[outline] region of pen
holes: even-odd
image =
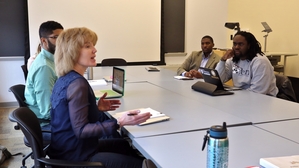
[[[126,115],[131,116],[137,115],[138,114],[134,114],[130,113]]]

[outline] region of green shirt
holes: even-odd
[[[42,49],[32,64],[28,73],[26,84],[25,93],[26,102],[28,106],[36,115],[39,119],[50,120],[50,110],[51,108],[50,97],[52,93],[52,89],[57,79],[57,76],[55,72],[54,59],[54,55],[47,51],[43,49]],[[43,123],[40,125],[43,126]]]

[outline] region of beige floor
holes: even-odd
[[[26,147],[23,142],[23,135],[21,131],[22,130],[15,130],[14,127],[15,123],[10,122],[8,118],[9,113],[13,111],[16,107],[11,107],[13,108],[0,108],[0,143],[1,145],[6,147],[12,154],[16,153],[21,152],[24,154],[27,154],[31,152],[30,148]],[[0,164],[0,168],[17,168],[21,167],[22,163],[22,155],[18,155],[12,157],[1,165]],[[28,168],[32,167],[33,163],[32,158],[27,158],[26,163],[27,168]]]

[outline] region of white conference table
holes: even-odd
[[[133,145],[147,158],[153,160],[158,167],[168,168],[185,167],[206,167],[207,148],[203,151],[201,150],[204,136],[207,131],[194,131],[185,133],[139,138],[133,139]],[[242,126],[236,127],[228,128],[229,146],[229,168],[245,168],[251,166],[259,166],[259,159],[265,157],[273,157],[293,155],[299,155],[299,144],[286,139],[253,126]]]
[[[299,104],[268,96],[247,91],[236,91],[234,95],[213,97],[192,90],[190,86],[199,80],[183,81],[174,79],[175,72],[161,68],[160,72],[147,72],[142,65],[134,67],[127,66],[123,67],[126,71],[127,81],[125,85],[125,96],[120,99],[122,103],[121,107],[113,113],[137,108],[150,107],[171,117],[169,121],[143,126],[125,126],[126,132],[132,140],[134,145],[144,156],[153,160],[160,167],[205,167],[206,159],[206,151],[202,152],[201,148],[203,137],[210,126],[226,121],[228,125],[252,122],[257,126],[267,122],[280,123],[286,120],[299,119],[299,114],[297,111]],[[298,155],[299,148],[296,137],[288,137],[288,135],[277,131],[277,135],[270,132],[273,128],[270,124],[269,131],[251,125],[249,126],[229,127],[230,149],[230,156],[229,167],[235,167],[258,166],[259,158],[264,157],[271,157],[287,155]],[[98,67],[93,71],[99,79],[112,73],[112,67]],[[104,87],[111,87],[111,82],[110,84]]]
[[[191,89],[191,87],[194,83],[198,81],[202,81],[202,79],[190,80],[178,80],[173,78],[176,72],[166,69],[160,68],[160,72],[149,72],[145,70],[145,66],[123,66],[126,72],[126,76],[128,77],[128,81],[125,83],[134,82],[148,82],[152,84],[178,94],[186,99],[189,99],[215,108],[219,110],[239,117],[247,121],[254,123],[258,123],[269,122],[293,119],[299,119],[299,114],[297,109],[299,108],[299,103],[292,102],[261,94],[255,93],[248,91],[235,91],[235,95],[219,96],[212,96],[197,92]],[[94,72],[99,78],[106,75],[108,72],[112,73],[112,67],[94,67]]]
[[[256,93],[244,90],[234,91],[235,94],[231,95],[221,96],[212,96],[192,90],[191,86],[199,80],[186,81],[182,81],[173,79],[172,81],[151,81],[151,83],[166,89],[177,93],[185,97],[205,104],[216,108],[220,110],[234,115],[254,123],[268,122],[284,120],[293,119],[299,118],[299,113],[298,111],[299,107],[299,103],[292,102],[274,97]]]
[[[143,82],[155,80],[164,80],[162,81],[172,80],[175,73],[174,71],[168,70],[161,67],[156,67],[161,70],[158,72],[149,72],[144,68],[149,66],[116,66],[125,70],[125,75],[128,83],[129,82]],[[112,74],[112,68],[114,67],[94,67],[93,69],[93,73],[94,79],[101,79],[105,76],[111,76]]]
[[[130,138],[161,135],[172,133],[174,133],[206,129],[213,125],[217,124],[221,124],[225,121],[227,125],[242,124],[250,124],[249,121],[240,118],[228,113],[223,112],[220,110],[197,101],[182,96],[178,94],[159,87],[146,82],[141,82],[137,83],[125,83],[125,93],[124,97],[120,98],[121,104],[120,108],[115,111],[108,112],[111,114],[124,111],[141,108],[145,108],[149,107],[160,112],[164,113],[171,118],[170,120],[143,126],[124,126],[126,132]],[[101,88],[101,89],[105,89],[112,86],[110,84]],[[100,89],[100,88],[93,88],[96,89]]]
[[[255,126],[262,129],[270,132],[274,134],[278,135],[295,142],[298,143],[299,143],[299,135],[297,130],[299,126],[299,121],[297,118],[296,120],[292,120],[276,122],[266,123],[260,124],[256,124]],[[298,111],[299,113],[299,110]]]

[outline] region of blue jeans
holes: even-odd
[[[49,132],[42,132],[43,139],[44,145],[50,144],[51,140],[51,133]],[[51,126],[52,125],[48,124],[46,125],[45,125],[41,127],[42,131],[51,131]]]

